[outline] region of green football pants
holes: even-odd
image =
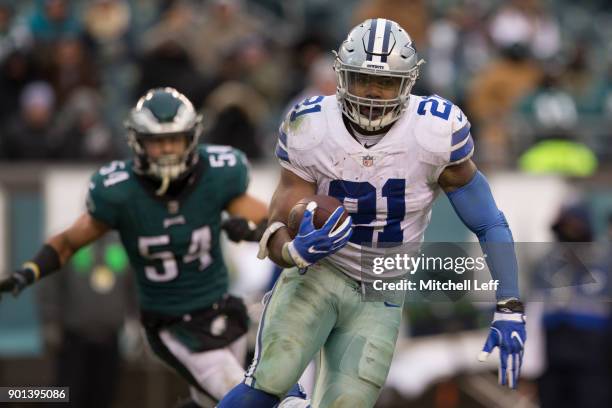
[[[339,271],[326,266],[314,265],[303,276],[295,269],[283,271],[264,309],[258,332],[256,350],[253,362],[247,374],[246,384],[281,397],[295,384],[311,359],[321,350],[316,383],[312,399],[312,408],[370,408],[374,406],[387,375],[392,358],[400,324],[402,307],[388,306],[383,302],[364,302],[361,298],[361,285]]]

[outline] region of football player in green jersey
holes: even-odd
[[[228,146],[199,145],[198,141],[202,128],[201,119],[187,98],[172,88],[161,88],[148,91],[132,110],[126,123],[128,142],[134,153],[134,159],[126,161],[114,161],[94,174],[91,179],[86,211],[67,229],[49,239],[36,256],[7,278],[0,280],[0,292],[12,291],[16,295],[28,285],[61,268],[76,251],[99,238],[111,229],[117,229],[136,274],[142,321],[150,345],[156,355],[171,366],[190,383],[194,402],[202,406],[212,405],[243,378],[244,372],[242,364],[246,353],[247,312],[242,300],[228,295],[228,276],[220,248],[220,231],[225,228],[231,240],[257,241],[265,227],[267,212],[267,205],[246,193],[248,182],[248,164],[243,153]],[[235,217],[222,224],[223,211]]]

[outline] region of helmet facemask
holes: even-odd
[[[351,121],[367,131],[375,131],[385,127],[396,121],[401,115],[406,106],[410,92],[418,76],[418,70],[417,66],[410,73],[400,73],[351,67],[344,64],[337,58],[334,66],[338,80],[337,94],[341,102],[342,111]],[[365,95],[370,87],[377,88],[381,94],[393,96],[389,98],[376,98],[358,95]]]

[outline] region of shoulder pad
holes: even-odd
[[[90,182],[89,188],[91,191],[96,190],[97,194],[109,197],[114,197],[117,199],[126,194],[130,181],[133,177],[131,162],[129,161],[113,161],[103,166],[99,170],[92,175]]]
[[[417,141],[428,157],[436,162],[458,162],[469,156],[473,148],[473,143],[470,133],[470,124],[465,115],[460,108],[448,101],[436,95],[420,98],[416,114],[417,122],[416,135]]]
[[[199,148],[200,159],[204,160],[210,168],[233,167],[248,167],[248,162],[245,154],[240,150],[228,145],[200,145]]]
[[[118,161],[113,161],[101,167],[92,177],[92,182],[97,182],[102,187],[108,188],[123,182],[134,176],[132,176],[131,161]]]
[[[306,150],[311,149],[319,145],[322,140],[327,128],[326,117],[324,112],[332,97],[315,96],[315,97],[308,98],[296,105],[290,110],[280,127],[279,132],[279,140],[288,148],[292,150]]]
[[[433,153],[441,153],[450,152],[452,144],[452,136],[461,130],[469,132],[469,122],[459,107],[444,99],[436,95],[426,97],[422,97],[417,108],[418,128],[416,135],[420,146],[426,150]]]
[[[119,161],[114,161],[103,167],[91,177],[87,199],[86,203],[88,211],[93,217],[113,228],[117,228],[121,214],[122,209],[126,203],[129,203],[133,184],[133,175],[131,162]]]

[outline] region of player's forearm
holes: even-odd
[[[470,182],[456,190],[446,193],[456,212],[466,226],[477,235],[483,250],[487,255],[487,262],[493,278],[500,281],[496,295],[498,299],[519,298],[518,279],[518,269],[512,234],[504,215],[497,207],[487,181],[481,173],[477,172]]]
[[[89,214],[85,213],[80,216],[71,227],[48,239],[46,243],[36,256],[28,263],[23,266],[30,265],[37,274],[36,279],[39,279],[60,269],[72,256],[78,250],[99,238],[109,230],[109,227],[91,217]]]
[[[256,224],[258,224],[268,218],[268,209],[265,203],[258,199],[248,194],[243,194],[230,202],[227,207],[226,210],[233,216],[244,218]]]
[[[73,242],[71,242],[68,233],[65,231],[50,238],[32,259],[24,263],[22,271],[23,271],[29,284],[44,277],[60,269],[67,261],[78,249]]]
[[[269,258],[275,263],[280,266],[286,268],[294,266],[289,263],[284,259],[282,254],[283,248],[285,244],[291,241],[287,228],[282,228],[275,232],[272,236],[268,242]]]
[[[53,236],[47,240],[46,244],[53,248],[57,252],[59,261],[61,266],[65,264],[79,248],[76,243],[72,242],[66,232],[63,232],[54,236]]]
[[[281,179],[278,186],[273,195],[269,208],[268,236],[265,232],[264,237],[260,243],[260,256],[264,256],[264,252],[267,252],[267,256],[274,262],[280,266],[285,268],[294,266],[295,264],[289,261],[287,254],[283,254],[283,250],[292,239],[289,235],[286,225],[290,211],[297,202],[303,198],[314,194],[316,190],[316,186],[312,183],[306,181],[288,170],[283,169],[281,172]],[[262,251],[265,247],[266,251]]]
[[[17,275],[21,275],[26,284],[30,284],[60,269],[62,264],[58,251],[51,245],[47,243],[43,246],[33,258],[22,265],[22,268],[15,273]]]

